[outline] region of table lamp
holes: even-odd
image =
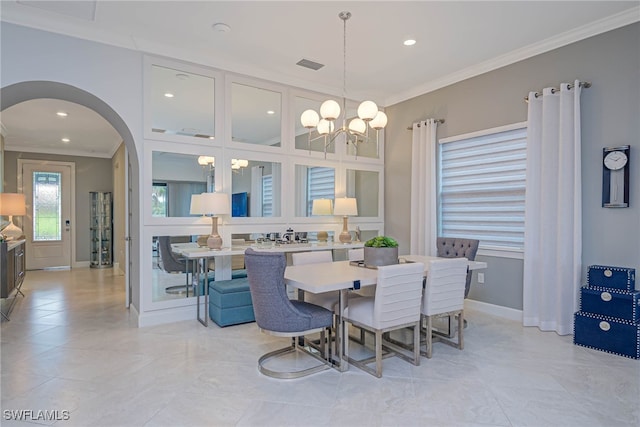
[[[25,194],[15,193],[0,193],[0,215],[4,215],[9,216],[9,224],[0,233],[8,240],[18,239],[23,236],[23,231],[13,223],[13,215],[22,216],[26,214]]]
[[[212,215],[212,230],[211,234],[207,239],[207,246],[213,250],[220,250],[222,247],[222,239],[218,232],[218,219],[217,215],[226,215],[230,214],[230,205],[229,196],[225,193],[214,192],[216,193],[202,193],[199,198],[196,198],[196,205],[199,205],[200,213]]]
[[[339,237],[340,242],[345,243],[351,243],[352,239],[351,234],[348,230],[348,216],[354,216],[358,215],[357,204],[356,198],[349,198],[345,197],[335,199],[334,215],[343,215],[343,229]]]
[[[314,199],[312,203],[312,215],[332,215],[333,211],[332,200],[330,199]],[[322,242],[326,242],[328,238],[328,233],[325,231],[319,231],[317,234],[318,241]]]

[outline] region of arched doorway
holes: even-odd
[[[127,292],[126,305],[133,303],[139,310],[139,280],[135,279],[140,277],[139,266],[139,255],[140,217],[138,204],[139,188],[139,161],[133,137],[128,126],[120,116],[106,103],[91,93],[70,85],[51,81],[28,81],[10,85],[1,89],[0,106],[0,111],[23,102],[41,98],[56,99],[75,103],[93,110],[105,119],[121,136],[127,151],[128,188],[125,199],[128,207],[125,223],[126,257],[126,264],[122,268],[126,276]]]

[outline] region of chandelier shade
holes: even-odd
[[[342,107],[339,102],[331,99],[325,101],[321,104],[319,116],[316,111],[310,109],[303,112],[300,118],[302,125],[309,130],[308,145],[311,154],[311,142],[320,138],[324,138],[324,154],[326,159],[327,149],[339,134],[345,134],[347,144],[353,144],[357,155],[358,143],[369,141],[369,128],[376,130],[376,154],[379,150],[378,143],[378,132],[387,125],[387,117],[385,113],[379,110],[375,102],[368,100],[361,103],[357,109],[357,118],[353,118],[347,127],[346,94],[346,47],[347,43],[346,28],[347,21],[351,16],[350,12],[344,11],[337,14],[343,22],[344,29],[343,46],[344,65]],[[341,126],[336,128],[335,122],[342,114],[343,122]],[[317,133],[317,137],[311,137],[314,129]]]

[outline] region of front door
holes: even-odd
[[[57,267],[71,267],[72,241],[72,181],[73,163],[60,162],[23,160],[19,162],[22,166],[22,186],[26,201],[27,213],[24,219],[24,231],[26,239],[26,268],[30,270]]]

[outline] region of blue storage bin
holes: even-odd
[[[591,287],[600,287],[611,288],[629,291],[635,290],[635,269],[633,268],[593,265],[588,267],[587,281],[587,285]]]
[[[214,281],[209,283],[209,315],[212,320],[221,327],[256,321],[255,320],[248,279],[246,276],[223,281]]]
[[[580,310],[583,312],[587,312],[626,320],[637,323],[640,321],[640,291],[623,291],[610,288],[581,287]]]
[[[574,344],[585,347],[602,351],[634,359],[640,359],[640,324],[606,316],[584,312],[577,312],[574,316]]]

